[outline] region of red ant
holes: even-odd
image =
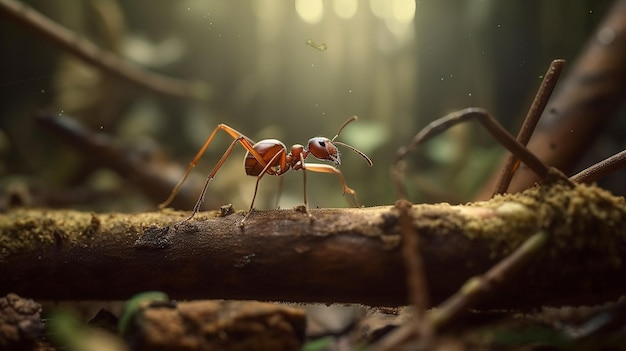
[[[207,177],[206,181],[190,216],[180,222],[185,222],[191,219],[198,211],[203,202],[208,185],[235,147],[236,143],[240,143],[247,151],[244,160],[244,167],[247,175],[257,177],[253,198],[248,212],[239,224],[241,227],[253,209],[254,203],[257,193],[259,182],[265,174],[280,176],[290,170],[303,170],[304,186],[304,208],[307,214],[311,217],[308,211],[306,189],[306,171],[337,174],[344,192],[353,195],[355,208],[360,206],[355,191],[347,186],[342,173],[337,167],[341,164],[339,152],[335,144],[346,147],[363,157],[371,168],[372,162],[368,156],[354,147],[339,141],[335,141],[346,125],[357,120],[357,116],[353,116],[342,125],[336,135],[331,139],[324,137],[314,137],[309,140],[307,148],[299,144],[292,145],[290,153],[282,142],[276,139],[265,139],[256,143],[252,140],[226,124],[219,124],[211,133],[190,164],[182,178],[174,188],[167,200],[159,205],[159,209],[163,209],[172,201],[191,171],[196,165],[219,130],[223,130],[234,139]],[[332,161],[336,166],[314,163],[304,163],[309,154],[320,160]]]

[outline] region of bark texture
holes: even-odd
[[[201,213],[187,224],[171,225],[188,213],[170,211],[137,214],[93,213],[31,209],[17,209],[0,215],[0,295],[12,292],[39,299],[126,299],[137,292],[160,289],[175,299],[202,299],[213,298],[324,302],[351,302],[378,305],[407,304],[405,271],[401,255],[398,210],[392,206],[357,209],[312,209],[313,221],[297,210],[262,211],[251,214],[242,230],[237,225],[244,214]],[[616,298],[626,291],[626,205],[624,200],[594,186],[572,184],[557,172],[552,172],[541,187],[530,189],[519,194],[498,196],[491,200],[461,206],[416,204],[411,208],[412,223],[418,234],[432,304],[437,304],[454,292],[470,277],[484,272],[540,229],[549,234],[547,249],[492,299],[483,303],[483,307],[519,308],[545,305],[598,303]]]

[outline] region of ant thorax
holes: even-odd
[[[290,152],[287,156],[287,162],[291,167],[292,169],[297,170],[302,168],[302,164],[303,160],[307,157],[309,152],[305,149],[303,145],[299,144],[294,144],[291,148]]]

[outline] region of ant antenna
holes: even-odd
[[[348,144],[339,141],[335,141],[335,140],[340,134],[345,127],[350,123],[359,119],[356,115],[351,117],[339,128],[339,130],[335,136],[331,139],[331,142],[336,143],[334,144],[340,145],[349,149],[353,151],[362,157],[368,164],[372,168],[373,164],[370,158],[364,153],[352,146]]]
[[[365,154],[359,150],[352,146],[342,142],[337,141],[333,141],[334,144],[340,145],[349,149],[350,149],[362,157],[368,164],[368,166],[372,167],[374,165],[373,164],[370,158]]]
[[[335,136],[331,139],[331,142],[334,142],[335,140],[340,134],[345,127],[350,123],[359,119],[358,118],[356,115],[351,117],[339,128],[339,130]]]

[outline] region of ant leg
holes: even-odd
[[[300,163],[303,174],[303,193],[304,211],[308,216],[311,222],[312,220],[313,222],[313,217],[311,213],[309,212],[308,203],[307,190],[307,186],[306,173],[308,165],[304,162],[304,158],[302,154],[300,154]]]
[[[283,184],[283,177],[279,177],[278,186],[276,197],[275,205],[274,207],[275,209],[279,209],[279,205],[280,197],[282,192]]]
[[[190,216],[189,216],[183,220],[176,223],[177,224],[183,223],[188,221],[199,211],[200,207],[204,201],[206,191],[210,182],[214,177],[217,172],[226,160],[234,148],[237,143],[242,141],[243,137],[244,136],[240,136],[232,141],[231,143],[218,162],[213,169],[208,175],[199,197],[196,203]]]
[[[255,188],[253,196],[248,213],[244,217],[240,222],[238,227],[243,227],[246,220],[253,210],[255,200],[257,195],[259,183],[262,178],[265,174],[279,174],[274,172],[270,172],[270,168],[275,164],[278,159],[282,160],[278,163],[282,165],[285,163],[284,160],[286,156],[284,149],[274,155],[267,163],[257,177]],[[281,171],[285,171],[282,168]]]
[[[229,134],[232,138],[237,139],[244,148],[253,155],[256,160],[262,164],[265,164],[262,157],[259,154],[253,147],[254,142],[249,138],[227,125],[223,124],[219,124],[212,132],[197,153],[194,158],[190,163],[186,171],[183,176],[173,189],[168,198],[162,203],[158,205],[158,209],[163,209],[169,205],[175,197],[192,170],[197,164],[203,155],[219,130],[222,130]]]
[[[340,170],[333,166],[325,164],[307,163],[306,165],[306,169],[314,172],[327,173],[333,173],[338,175],[344,194],[348,193],[352,195],[354,201],[354,207],[360,207],[360,205],[355,191],[347,186],[343,174]],[[350,203],[351,207],[353,204]]]

